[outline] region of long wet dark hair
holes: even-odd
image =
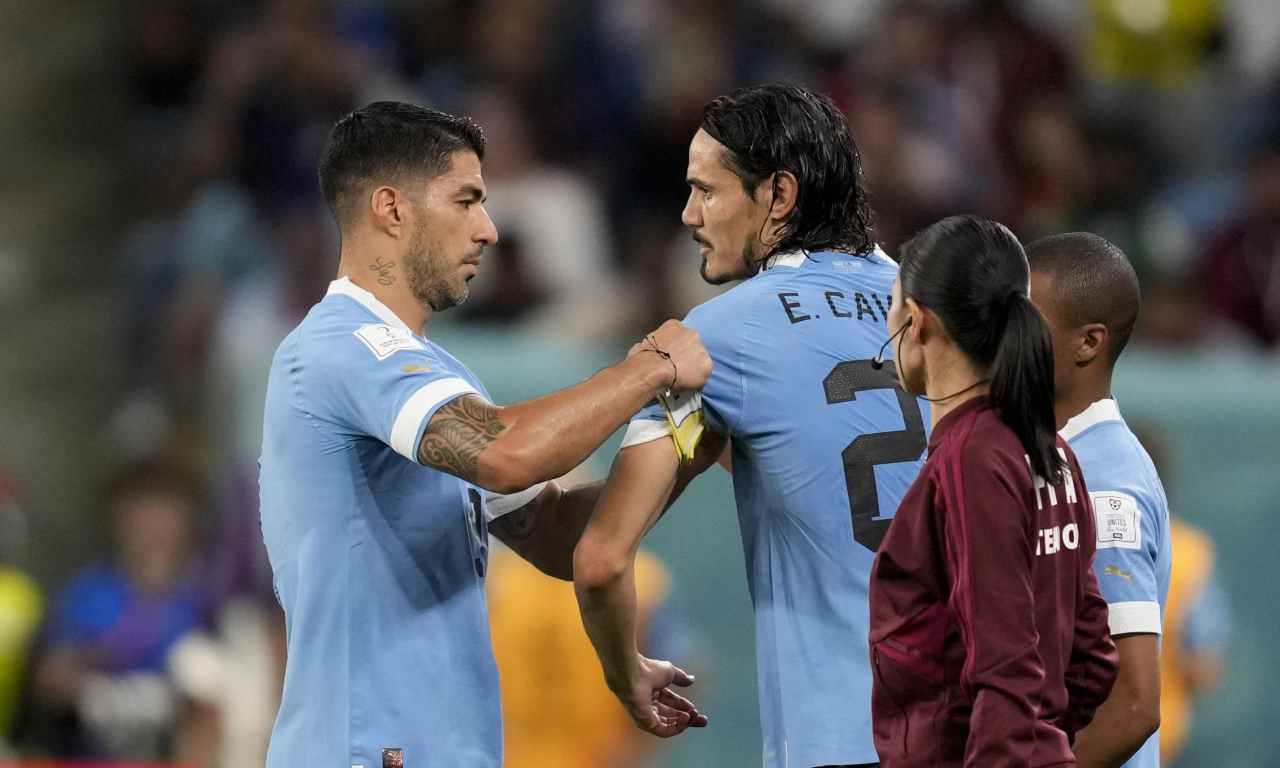
[[[899,248],[901,293],[936,313],[957,345],[989,378],[990,400],[1003,422],[1017,435],[1037,476],[1059,480],[1063,461],[1056,447],[1052,342],[1048,327],[1029,299],[1029,264],[1022,245],[1011,231],[999,223],[972,216],[955,216],[941,220],[918,233]]]
[[[796,85],[772,84],[743,88],[710,101],[705,107],[700,128],[726,148],[725,163],[740,179],[748,196],[754,199],[759,184],[777,172],[790,171],[797,180],[797,202],[782,227],[779,241],[765,256],[798,249],[809,251],[838,250],[859,254],[873,249],[872,214],[862,176],[859,152],[842,111],[827,97]]]

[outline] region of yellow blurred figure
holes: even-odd
[[[40,591],[33,581],[17,570],[0,565],[0,744],[4,743],[13,723],[31,645],[40,623],[43,611],[43,602]]]
[[[1109,80],[1175,87],[1184,84],[1201,66],[1221,27],[1224,4],[1223,0],[1089,0],[1090,20],[1086,40],[1087,58],[1093,70]]]
[[[1173,764],[1186,743],[1195,700],[1213,689],[1221,678],[1223,670],[1222,648],[1226,639],[1228,617],[1225,604],[1214,582],[1214,547],[1207,534],[1182,520],[1173,517],[1171,528],[1174,559],[1164,622],[1161,658],[1161,698],[1160,751],[1163,765]]]
[[[500,674],[504,728],[505,765],[509,768],[618,768],[641,765],[658,741],[635,728],[605,683],[600,665],[583,627],[573,584],[547,577],[503,547],[491,551],[487,589],[494,650]],[[670,575],[658,558],[641,551],[636,561],[636,588],[640,637],[649,634],[655,613],[665,602],[670,590]]]

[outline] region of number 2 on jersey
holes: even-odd
[[[904,430],[862,434],[846,446],[842,455],[855,541],[873,552],[877,550],[893,517],[880,517],[874,469],[877,465],[917,460],[926,447],[922,414],[917,400],[902,389],[892,364],[876,369],[869,360],[840,362],[823,381],[827,403],[831,405],[855,401],[858,393],[870,390],[893,389],[903,417]]]

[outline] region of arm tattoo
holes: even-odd
[[[539,502],[535,499],[522,507],[494,521],[495,534],[505,543],[527,540],[537,529],[539,521]]]
[[[473,479],[480,454],[506,427],[498,417],[499,409],[478,396],[466,395],[455,399],[440,408],[431,419],[419,447],[419,459],[421,463],[438,468],[464,479]]]

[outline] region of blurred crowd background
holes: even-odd
[[[319,195],[314,165],[329,126],[345,112],[376,99],[403,99],[475,117],[490,138],[484,171],[501,240],[487,257],[469,302],[430,329],[508,402],[564,386],[618,357],[638,334],[711,295],[698,278],[696,248],[679,224],[687,146],[706,101],[741,84],[784,79],[828,92],[844,110],[861,150],[879,241],[889,253],[916,229],[952,212],[978,213],[1007,223],[1022,238],[1086,228],[1121,244],[1139,269],[1145,299],[1134,350],[1121,364],[1116,394],[1159,449],[1174,510],[1195,524],[1165,654],[1183,660],[1164,686],[1186,694],[1166,715],[1166,729],[1189,739],[1183,765],[1262,766],[1280,752],[1276,684],[1273,550],[1280,436],[1280,5],[1270,0],[743,0],[49,0],[0,3],[0,180],[0,755],[182,762],[200,766],[259,765],[279,686],[283,630],[257,528],[256,473],[266,372],[276,345],[323,293],[337,266],[336,231]],[[504,673],[511,766],[750,765],[759,762],[749,608],[728,481],[702,480],[654,535],[646,585],[648,642],[699,669],[714,727],[660,748],[626,728],[603,687],[565,585],[545,584],[513,562],[492,569],[495,639]],[[611,445],[581,471],[584,478],[606,472]],[[537,697],[551,691],[571,712],[551,710]]]

